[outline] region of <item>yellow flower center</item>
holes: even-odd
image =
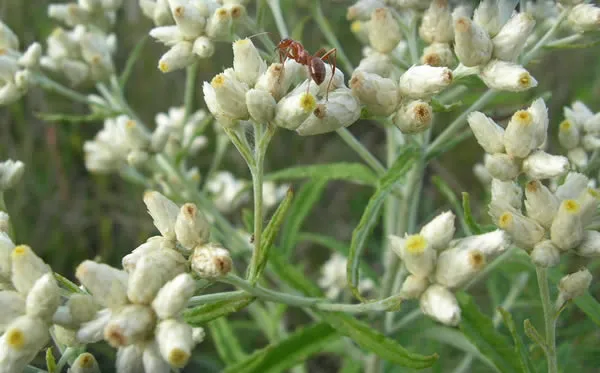
[[[516,112],[513,116],[513,120],[515,120],[518,124],[523,126],[527,126],[531,124],[533,120],[531,115],[528,111],[522,110]]]
[[[565,210],[570,213],[574,214],[579,212],[580,208],[580,207],[579,203],[574,200],[565,200],[563,203]]]
[[[475,269],[480,269],[484,266],[486,262],[485,257],[481,251],[477,250],[474,250],[469,253],[469,262],[471,266]]]
[[[427,241],[425,239],[422,235],[410,235],[406,240],[406,249],[408,253],[417,255],[423,253],[427,245]]]
[[[21,330],[17,329],[11,329],[6,332],[5,339],[7,343],[11,348],[15,349],[19,349],[24,345],[25,341],[25,336]]]
[[[306,112],[309,112],[314,110],[316,105],[316,101],[313,95],[309,93],[304,93],[300,98],[300,105],[302,109]]]
[[[17,246],[13,249],[12,256],[15,257],[26,255],[27,253],[30,249],[27,245],[20,245],[18,246]]]
[[[351,31],[355,33],[357,33],[361,31],[362,29],[362,23],[359,21],[353,21],[351,25]]]
[[[222,87],[225,83],[225,76],[222,74],[218,74],[212,79],[211,84],[213,88],[217,88]]]
[[[511,225],[513,220],[513,217],[511,213],[509,212],[505,212],[499,217],[498,221],[498,225],[500,228],[505,229]]]
[[[572,125],[570,121],[569,120],[565,120],[560,123],[559,128],[560,131],[568,131],[571,127]]]
[[[528,74],[530,73],[523,73],[519,78],[519,84],[523,87],[529,87],[531,84],[531,76]]]
[[[169,352],[168,361],[169,363],[175,367],[180,368],[184,367],[187,363],[189,359],[190,355],[189,353],[180,349],[176,348]]]

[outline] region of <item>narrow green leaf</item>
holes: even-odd
[[[262,349],[257,351],[250,356],[234,365],[228,366],[223,373],[260,373],[281,372],[291,368],[300,362],[306,360],[309,356],[322,351],[324,347],[339,337],[335,329],[328,324],[323,322],[303,328],[300,328],[283,340],[278,343],[269,345]]]
[[[74,283],[68,279],[58,273],[54,272],[53,274],[58,283],[64,287],[67,290],[72,293],[86,293]]]
[[[532,363],[529,358],[529,353],[521,337],[518,332],[515,324],[511,314],[506,310],[499,306],[498,310],[503,318],[504,322],[512,336],[514,344],[515,351],[520,358],[521,371],[525,373],[530,373],[535,372]]]
[[[432,98],[430,103],[434,112],[450,112],[455,110],[459,108],[464,105],[461,101],[455,102],[451,104],[444,104],[438,100],[434,98]]]
[[[300,166],[289,168],[269,174],[265,175],[265,180],[289,180],[310,178],[315,179],[320,178],[330,180],[343,180],[360,184],[376,185],[377,181],[377,177],[371,169],[360,163],[344,163],[337,163],[317,165]]]
[[[60,113],[41,113],[37,112],[35,116],[45,121],[52,122],[65,122],[77,124],[78,123],[103,121],[104,120],[115,115],[115,113],[107,112],[96,112],[84,115],[75,115]]]
[[[56,373],[57,367],[56,360],[53,354],[52,349],[51,347],[46,349],[46,353],[45,357],[46,361],[46,365],[48,372],[49,373]]]
[[[202,305],[185,310],[183,315],[186,322],[193,326],[201,326],[205,323],[210,321],[240,310],[244,308],[256,298],[249,296],[246,297],[241,299],[225,300],[213,303]]]
[[[292,203],[294,194],[292,189],[290,188],[286,194],[286,196],[275,211],[269,223],[262,233],[262,239],[258,254],[256,257],[256,262],[251,262],[249,273],[249,280],[254,283],[259,278],[267,263],[271,248],[286,216],[286,214]]]
[[[129,55],[124,68],[119,78],[119,84],[121,88],[124,88],[130,76],[132,71],[135,64],[141,56],[142,50],[149,38],[146,34],[136,45],[133,50]]]
[[[272,251],[269,263],[275,272],[284,282],[308,296],[315,297],[322,297],[323,293],[320,288],[316,286],[313,282],[309,280],[305,274],[295,266],[288,263],[281,253],[277,249]]]
[[[475,221],[472,215],[470,204],[470,195],[466,192],[462,192],[462,205],[464,214],[464,218],[466,223],[474,234],[479,234],[483,232],[482,228]]]
[[[283,227],[281,234],[282,240],[282,249],[288,256],[297,242],[298,234],[305,220],[310,213],[314,205],[319,201],[327,183],[327,179],[318,178],[318,179],[306,182],[299,190],[292,204],[289,208],[289,218]]]
[[[233,364],[243,360],[247,357],[239,343],[229,323],[225,317],[222,317],[209,322],[208,326],[210,333],[218,353],[222,360],[227,364]]]
[[[526,335],[534,342],[540,347],[544,350],[546,350],[546,343],[544,339],[530,321],[531,320],[527,319],[524,322],[524,330]]]
[[[544,46],[545,49],[554,50],[575,49],[585,49],[590,48],[599,44],[600,44],[600,39],[598,39],[585,43],[567,43],[554,46]]]
[[[414,147],[407,146],[403,148],[398,157],[392,166],[381,178],[378,183],[377,189],[370,199],[365,209],[358,225],[353,232],[347,263],[347,281],[352,292],[357,298],[363,300],[358,290],[360,257],[365,246],[367,239],[379,218],[384,201],[396,182],[406,174],[412,167],[412,161],[418,152]]]
[[[519,357],[505,335],[495,329],[491,319],[480,311],[470,296],[464,293],[460,293],[456,295],[462,310],[462,319],[460,325],[460,329],[465,335],[479,350],[486,357],[503,373],[520,371],[520,361]]]
[[[322,313],[319,314],[339,332],[347,336],[364,349],[376,354],[381,357],[391,362],[399,365],[416,369],[420,369],[428,367],[434,364],[438,357],[437,354],[427,356],[414,353],[407,350],[395,341],[387,337],[376,330],[371,326],[343,313]]]
[[[453,211],[457,214],[463,230],[465,232],[465,236],[472,235],[473,233],[468,225],[465,220],[461,203],[457,197],[454,192],[446,182],[441,178],[437,176],[433,176],[432,181],[438,190],[448,201]]]

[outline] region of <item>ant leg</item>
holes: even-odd
[[[337,49],[333,48],[322,56],[321,58],[323,61],[328,60],[326,61],[332,60],[332,67],[331,76],[328,85],[326,93],[326,102],[328,99],[328,95],[335,73],[337,65]]]

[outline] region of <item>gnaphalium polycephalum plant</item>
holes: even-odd
[[[117,349],[116,372],[166,372],[186,366],[192,359],[194,347],[203,340],[207,312],[220,316],[241,309],[257,299],[310,310],[308,316],[330,324],[374,355],[382,354],[392,362],[421,368],[433,363],[434,358],[407,353],[393,341],[409,318],[396,321],[394,312],[402,301],[418,300],[420,313],[438,322],[452,327],[466,323],[463,298],[456,295],[495,269],[496,258],[517,255],[512,247],[523,249],[536,269],[544,313],[545,341],[539,343],[546,355],[548,372],[558,372],[555,339],[556,318],[571,300],[583,295],[593,282],[590,270],[583,268],[561,278],[555,302],[550,298],[547,269],[576,254],[580,262],[600,256],[597,209],[600,194],[596,189],[596,161],[600,135],[599,117],[579,101],[564,110],[565,120],[558,126],[558,139],[566,155],[554,154],[547,134],[551,121],[543,98],[523,102],[503,124],[490,100],[501,92],[524,92],[539,85],[527,67],[547,47],[559,47],[590,38],[600,26],[600,9],[592,4],[570,0],[537,2],[505,0],[483,0],[473,9],[443,0],[358,0],[347,9],[351,30],[364,47],[356,69],[329,25],[318,0],[311,4],[315,22],[338,54],[324,61],[323,84],[314,83],[315,72],[293,60],[303,49],[279,50],[285,58],[275,63],[273,42],[261,30],[248,0],[139,0],[140,11],[154,23],[149,36],[169,48],[155,63],[163,73],[186,69],[187,78],[184,104],[155,115],[155,122],[148,126],[130,106],[122,90],[119,65],[113,58],[118,46],[115,26],[124,2],[116,0],[85,0],[49,6],[48,15],[63,24],[48,36],[43,54],[39,43],[21,49],[17,36],[0,22],[0,105],[16,102],[35,84],[89,105],[92,117],[102,118],[103,128],[84,145],[86,169],[94,173],[116,173],[156,191],[144,193],[144,201],[160,235],[153,236],[122,258],[121,269],[93,261],[83,261],[74,273],[81,287],[52,272],[49,266],[26,245],[14,245],[14,231],[3,197],[19,190],[25,164],[9,160],[0,164],[0,304],[5,310],[0,319],[0,372],[22,372],[51,340],[60,349],[59,370],[68,362],[73,373],[100,371],[95,356],[83,352],[86,344],[102,340]],[[485,161],[475,169],[492,196],[487,209],[495,227],[476,225],[468,209],[435,213],[420,202],[427,164],[463,139],[457,136],[467,124],[485,152]],[[309,207],[299,203],[318,198],[326,179],[351,180],[377,188],[347,246],[321,235],[298,234]],[[267,148],[281,127],[303,136],[336,132],[372,170],[357,164],[317,165],[265,175]],[[303,250],[304,240],[339,249],[321,268],[318,286],[308,286],[302,272],[287,262]],[[195,110],[195,80],[199,60],[212,58],[220,43],[232,43],[233,62],[204,83],[202,94],[209,111]],[[387,159],[384,165],[346,129],[362,117],[381,124],[386,133]],[[384,204],[382,249],[384,263],[357,263]],[[304,336],[275,316],[267,325],[259,323],[271,340],[289,344]],[[251,183],[221,167],[230,140],[249,167]],[[490,89],[469,107],[461,105],[470,74]],[[281,36],[289,34],[284,2],[265,1]],[[293,200],[284,175],[314,179],[312,188],[301,189],[302,201]],[[351,347],[341,355],[365,361],[364,372],[376,373],[380,362]],[[215,149],[215,159],[207,173],[192,157],[203,149]],[[204,295],[206,285],[221,281],[240,290]],[[98,93],[84,95],[53,80],[61,76],[73,87],[97,85]],[[460,111],[453,122],[440,129],[437,111]],[[522,289],[517,278],[505,303],[508,308]],[[368,313],[369,318],[351,320],[332,312]],[[254,214],[235,215],[252,198]],[[369,302],[351,303],[349,294],[375,299]],[[292,368],[285,356],[276,356],[281,369]],[[246,280],[233,273],[248,262]],[[262,306],[251,309],[250,317],[258,317]],[[282,225],[288,236],[275,239]],[[349,232],[345,222],[337,239]],[[259,39],[266,47],[266,53],[254,44]],[[466,357],[462,370],[470,368],[471,359]],[[214,127],[215,141],[205,129]]]

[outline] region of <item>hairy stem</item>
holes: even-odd
[[[547,359],[548,368],[547,369],[548,373],[558,373],[556,346],[555,335],[556,337],[556,312],[553,303],[550,298],[550,294],[548,280],[547,269],[539,267],[536,267],[536,271],[541,300],[543,309],[545,328],[545,339],[546,347],[545,351]]]
[[[538,41],[534,46],[534,47],[530,49],[528,53],[523,56],[522,60],[522,64],[526,65],[537,56],[538,52],[544,47],[553,36],[560,26],[562,22],[568,15],[570,11],[570,7],[566,7],[560,14],[556,21],[553,25]]]
[[[198,62],[196,61],[191,65],[186,68],[186,82],[184,96],[184,117],[183,122],[185,123],[193,111],[194,111],[196,81],[198,70]]]

